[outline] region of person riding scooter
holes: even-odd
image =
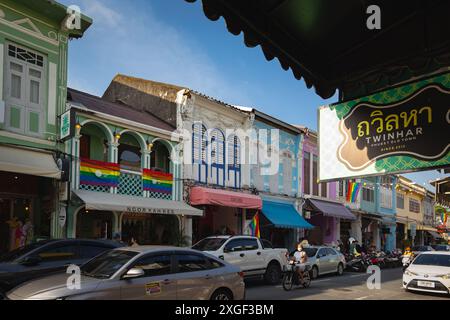
[[[297,250],[294,254],[294,261],[296,264],[296,272],[298,275],[302,283],[304,282],[303,273],[304,273],[306,269],[306,265],[308,258],[307,254],[306,253],[303,249],[307,244],[307,242],[303,241],[297,245]]]
[[[414,257],[414,253],[412,252],[410,247],[406,247],[405,250],[405,251],[402,256],[403,271],[404,270],[406,270],[411,263]]]

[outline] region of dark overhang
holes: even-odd
[[[267,60],[278,58],[283,69],[291,69],[296,79],[304,79],[308,88],[314,87],[318,95],[324,98],[331,98],[338,89],[343,100],[362,96],[395,84],[438,71],[450,66],[450,25],[449,21],[450,1],[445,0],[263,0],[202,0],[204,13],[210,19],[215,21],[224,16],[228,30],[235,36],[243,32],[245,44],[250,48],[260,45]],[[369,5],[378,5],[381,10],[381,30],[368,30],[367,25],[367,9]],[[184,0],[192,3],[197,0]]]

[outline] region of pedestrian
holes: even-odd
[[[129,246],[131,247],[135,247],[139,246],[139,244],[135,238],[133,237],[132,236]]]

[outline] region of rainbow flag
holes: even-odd
[[[358,195],[362,185],[361,183],[349,182],[348,183],[346,201],[348,202],[355,203],[357,200]]]
[[[259,238],[260,238],[260,226],[259,213],[257,213],[252,220],[250,224],[250,228],[252,233],[252,236]]]
[[[172,194],[173,180],[173,174],[159,172],[148,169],[143,169],[143,187],[144,191],[156,192],[168,194]]]
[[[82,158],[80,162],[80,184],[85,185],[116,187],[118,186],[120,173],[120,168],[119,164],[114,163],[110,163],[87,159]]]

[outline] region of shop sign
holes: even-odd
[[[60,127],[59,138],[61,141],[65,141],[74,137],[75,133],[75,114],[72,110],[68,110],[60,116]]]
[[[59,224],[61,228],[65,226],[66,223],[66,219],[67,215],[66,207],[62,207],[60,208],[59,219]]]
[[[132,207],[127,207],[127,212],[134,213],[139,213],[158,214],[175,214],[175,210],[171,209],[163,208],[150,208]]]
[[[433,169],[450,165],[450,135],[446,134],[450,131],[450,72],[428,79],[394,88],[355,100],[320,108],[319,117],[320,180],[325,181],[374,175],[380,175]]]

